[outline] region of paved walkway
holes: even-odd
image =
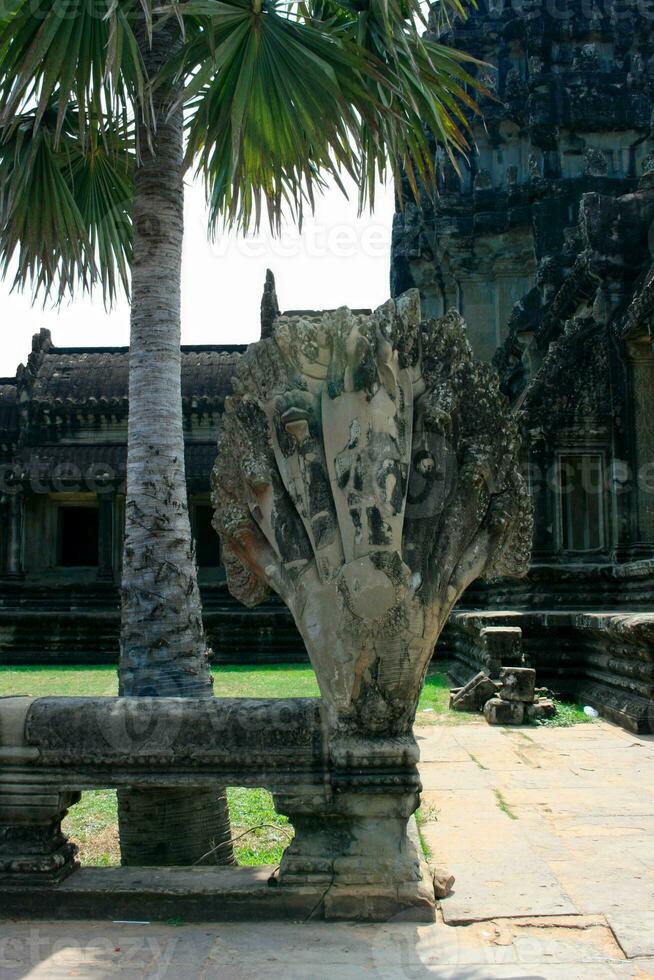
[[[198,978],[288,980],[377,977],[419,980],[431,977],[482,980],[493,977],[562,980],[617,978],[654,978],[654,738],[636,737],[606,723],[564,729],[500,729],[477,725],[418,729],[422,754],[424,835],[435,863],[450,869],[457,877],[454,893],[442,903],[440,919],[434,926],[420,926],[398,919],[382,926],[331,924],[245,923],[177,927],[144,924],[0,922],[0,978],[120,977],[171,980]]]

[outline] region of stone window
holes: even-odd
[[[58,508],[58,565],[65,567],[94,567],[98,565],[99,557],[99,513],[97,507],[81,506],[64,506]]]
[[[209,504],[196,504],[193,508],[193,531],[196,547],[196,555],[198,567],[205,568],[218,567],[220,563],[220,542],[217,534],[212,525],[213,509]]]
[[[603,475],[603,459],[600,453],[566,453],[559,456],[560,538],[562,549],[569,552],[589,552],[601,550],[605,543]]]

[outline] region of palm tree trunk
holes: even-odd
[[[135,174],[133,215],[134,241],[129,369],[129,411],[126,520],[123,568],[120,667],[120,693],[126,695],[183,696],[211,697],[212,685],[190,528],[186,487],[181,393],[180,304],[183,227],[183,110],[170,111],[175,88],[162,86],[153,94],[157,125],[155,134],[140,132],[142,160]],[[119,791],[119,821],[123,864],[191,864],[231,836],[226,801],[223,789],[200,790],[159,789]],[[151,46],[144,38],[142,48],[148,71],[153,78],[179,42],[179,27],[174,18],[155,30]],[[233,862],[231,845],[219,849],[210,861]]]

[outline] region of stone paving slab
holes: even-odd
[[[89,922],[48,923],[42,922],[0,923],[0,975],[3,980],[60,980],[73,976],[97,980],[116,976],[130,980],[252,980],[264,977],[268,980],[359,980],[364,977],[378,977],[390,980],[422,980],[434,977],[455,980],[486,980],[494,977],[553,980],[600,980],[623,977],[632,980],[654,976],[654,958],[626,959],[604,919],[567,919],[494,920],[454,929],[441,922],[429,927],[397,920],[378,926],[314,923],[232,923],[178,926]]]
[[[459,763],[458,775],[438,771],[437,754],[439,736],[428,750],[429,762],[423,767],[429,815],[437,816],[421,829],[436,863],[450,870],[457,878],[453,894],[441,903],[445,922],[473,922],[499,916],[570,914],[602,916],[627,958],[654,956],[654,738],[635,736],[605,722],[567,728],[491,729],[475,725],[451,728],[451,738],[470,758]],[[650,965],[654,978],[654,959]]]
[[[654,957],[654,911],[635,907],[628,911],[621,909],[617,911],[612,911],[607,914],[607,920],[623,951],[628,958],[643,957]],[[654,977],[654,958],[651,963],[652,975]]]

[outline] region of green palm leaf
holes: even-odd
[[[86,138],[81,142],[76,113],[70,109],[64,116],[63,125],[58,128],[58,109],[50,106],[36,126],[36,111],[18,117],[0,142],[0,266],[4,277],[14,261],[16,265],[14,287],[22,287],[29,283],[35,291],[59,300],[79,287],[87,291],[100,281],[106,304],[114,300],[119,282],[127,292],[129,266],[131,258],[131,209],[134,157],[116,136],[85,126]]]
[[[147,79],[134,27],[143,21],[143,8],[149,13],[149,0],[94,0],[90,3],[73,0],[40,0],[37,10],[28,0],[22,0],[0,28],[0,121],[7,127],[13,119],[36,106],[35,125],[39,125],[46,110],[55,104],[57,108],[55,139],[59,138],[70,101],[76,102],[90,119],[102,120],[106,126],[121,123],[138,107],[142,113],[148,114]]]
[[[190,0],[175,10],[195,24],[194,35],[161,80],[167,82],[173,69],[187,80],[183,97],[190,109],[187,162],[195,159],[207,185],[212,228],[222,218],[241,227],[258,226],[265,205],[272,224],[278,228],[285,207],[297,220],[329,176],[339,181],[344,170],[359,184],[360,206],[373,201],[375,182],[391,171],[399,188],[404,172],[416,197],[421,186],[434,184],[433,139],[453,153],[467,151],[468,113],[475,105],[467,90],[478,85],[463,65],[466,56],[421,38],[425,15],[419,0],[371,0],[366,4],[318,0],[314,3],[279,3],[274,0]],[[459,0],[447,0],[449,11],[460,12]]]

